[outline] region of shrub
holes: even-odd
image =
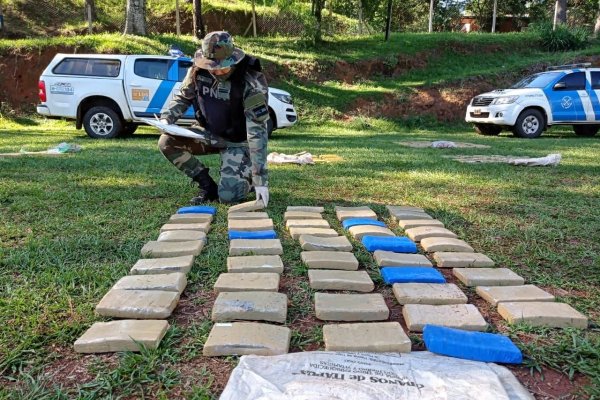
[[[589,31],[585,28],[575,27],[571,27],[562,24],[558,25],[554,31],[551,22],[547,22],[539,24],[532,25],[530,29],[533,32],[538,35],[541,46],[548,51],[553,52],[575,50],[586,47],[588,43]]]

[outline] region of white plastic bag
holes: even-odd
[[[561,154],[549,154],[547,157],[531,158],[526,157],[524,158],[518,158],[512,159],[509,163],[514,165],[535,166],[556,166],[560,163],[561,159]]]
[[[391,353],[302,352],[270,357],[262,356],[243,356],[232,373],[220,400],[389,400],[408,399],[431,400],[530,400],[534,399],[507,369],[492,363],[484,363],[441,356],[426,352],[416,352],[405,354]]]
[[[268,154],[267,159],[268,163],[280,164],[291,163],[302,165],[310,164],[314,164],[313,157],[311,153],[303,151],[292,155],[288,155],[283,153],[271,152],[273,153]]]

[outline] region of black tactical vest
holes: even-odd
[[[212,133],[232,142],[242,142],[247,140],[246,121],[244,110],[243,97],[246,83],[245,76],[248,69],[261,71],[259,59],[246,55],[236,66],[226,85],[231,85],[228,90],[205,69],[196,69],[195,81],[196,100],[193,104],[196,118],[201,125]]]

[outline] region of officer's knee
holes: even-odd
[[[249,185],[247,182],[243,181],[232,182],[229,180],[226,182],[221,181],[218,190],[219,198],[222,203],[237,203],[245,200],[249,191]]]
[[[168,154],[169,152],[169,148],[171,148],[170,143],[172,140],[171,136],[164,134],[162,134],[159,139],[158,144],[159,151],[164,155]]]

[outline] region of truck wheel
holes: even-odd
[[[541,112],[535,109],[526,109],[518,117],[512,130],[514,135],[523,138],[538,138],[542,133],[545,126],[545,119]]]
[[[573,128],[576,135],[581,136],[585,136],[590,137],[596,135],[596,134],[600,129],[600,125],[573,125]]]
[[[482,135],[489,136],[495,136],[499,135],[502,130],[502,127],[497,125],[489,124],[475,124],[475,129],[477,133]]]
[[[274,113],[269,107],[269,120],[267,120],[267,128],[268,138],[270,139],[274,130],[275,130],[276,118]]]
[[[118,137],[121,133],[123,128],[123,123],[119,115],[111,108],[104,106],[97,106],[89,109],[85,114],[83,119],[83,123],[86,133],[92,138],[106,139]]]

